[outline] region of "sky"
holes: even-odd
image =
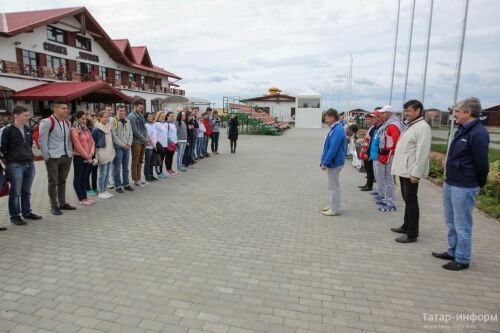
[[[254,97],[265,95],[270,87],[278,87],[283,92],[294,96],[306,90],[315,90],[323,95],[325,107],[347,108],[346,85],[350,54],[353,58],[351,109],[360,108],[367,110],[389,103],[389,97],[395,33],[397,0],[290,0],[286,1],[242,0],[90,0],[86,1],[62,0],[0,0],[0,12],[7,12],[80,6],[85,6],[113,39],[128,38],[132,45],[147,45],[153,63],[175,73],[183,78],[179,83],[188,96],[205,98],[221,107],[223,96]],[[484,108],[500,104],[500,24],[498,20],[500,0],[470,0],[458,100],[472,96],[480,98]],[[463,0],[435,0],[424,107],[445,109],[453,104],[454,91],[463,9]],[[430,0],[416,0],[415,16],[406,99],[421,99],[425,49]],[[412,0],[401,0],[401,10],[392,106],[402,107],[410,28]]]

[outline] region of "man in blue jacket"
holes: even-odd
[[[331,127],[325,139],[320,166],[322,170],[327,172],[328,180],[328,188],[331,196],[330,201],[330,206],[323,208],[323,215],[328,216],[335,216],[341,214],[341,206],[340,177],[340,172],[345,162],[345,156],[346,152],[345,143],[345,132],[343,126],[340,124],[338,112],[334,109],[329,108],[326,112],[325,117],[325,122]]]
[[[443,202],[445,214],[445,221],[449,229],[448,234],[449,249],[442,253],[432,252],[434,257],[451,261],[441,267],[445,269],[456,271],[467,269],[470,261],[472,240],[472,212],[476,202],[476,197],[480,190],[486,183],[489,170],[488,155],[489,136],[487,131],[478,119],[481,112],[481,105],[478,98],[469,98],[458,103],[454,109],[454,116],[459,127],[455,135],[448,152],[446,166],[445,183],[443,189]]]

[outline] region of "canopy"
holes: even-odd
[[[131,98],[109,84],[103,81],[86,81],[82,82],[60,82],[44,84],[16,92],[13,96],[13,99],[19,100],[43,101],[48,100],[61,100],[68,102],[78,99],[87,102],[106,103],[131,102]]]

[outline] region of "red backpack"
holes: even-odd
[[[40,149],[39,140],[39,129],[40,123],[36,124],[33,131],[33,139],[38,149]],[[52,115],[47,118],[49,119],[51,124],[50,127],[49,134],[51,133],[55,126],[55,120],[53,116],[54,115]],[[70,124],[68,120],[66,119],[64,120],[67,126],[70,127]]]

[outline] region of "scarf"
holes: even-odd
[[[72,127],[76,129],[78,133],[82,132],[83,131],[88,130],[87,124],[82,124],[77,120],[76,119],[73,123]]]

